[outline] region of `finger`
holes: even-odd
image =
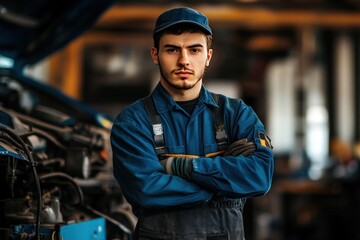
[[[234,156],[241,155],[247,155],[255,151],[256,149],[255,145],[253,144],[249,144],[244,146],[240,146],[236,148],[235,148],[231,151],[230,151],[228,155]]]
[[[231,144],[229,144],[231,145],[227,148],[230,149],[238,145],[244,144],[247,143],[247,139],[245,138],[243,139],[241,139],[236,141]]]
[[[228,148],[227,152],[226,150],[225,156],[228,155],[233,155],[234,153],[234,151],[239,152],[243,151],[248,148],[254,145],[253,144],[252,142],[248,142],[250,143],[241,144],[237,144],[230,148]]]
[[[241,139],[234,142],[228,147],[224,155],[224,156],[231,155],[234,150],[234,149],[238,148],[238,147],[243,145],[247,143],[247,139],[245,138],[243,139]]]
[[[250,156],[249,155],[255,152],[256,148],[255,146],[251,146],[253,147],[249,148],[240,155],[246,156]]]

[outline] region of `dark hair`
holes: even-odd
[[[204,32],[201,28],[196,26],[197,25],[187,23],[183,23],[181,24],[177,24],[166,29],[158,33],[153,36],[154,43],[154,47],[158,49],[159,47],[160,38],[165,34],[169,34],[180,35],[184,33],[204,33],[202,34],[206,35],[207,49],[210,49],[212,44],[212,35],[209,35]]]

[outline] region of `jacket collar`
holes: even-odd
[[[179,107],[172,97],[170,95],[161,84],[162,83],[158,83],[152,94],[153,100],[155,104],[157,112],[158,113],[160,114],[164,112],[169,111],[175,108]],[[203,85],[202,86],[200,92],[200,94],[198,104],[203,104],[213,108],[218,106],[216,102],[213,98],[213,97],[207,88]]]

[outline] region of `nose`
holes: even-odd
[[[180,52],[178,62],[179,66],[188,66],[189,64],[189,58],[188,54],[186,50],[184,50]]]

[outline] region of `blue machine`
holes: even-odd
[[[99,217],[101,218],[97,218],[85,221],[61,226],[58,225],[52,228],[40,227],[40,240],[75,240],[106,240],[106,219]],[[0,239],[32,239],[35,235],[35,226],[32,224],[23,224],[19,225],[15,225],[12,229],[8,229],[5,232],[4,229],[0,230]]]
[[[71,224],[60,227],[60,236],[62,240],[71,240],[75,239],[90,240],[106,240],[106,222],[104,218],[98,218],[78,223]]]

